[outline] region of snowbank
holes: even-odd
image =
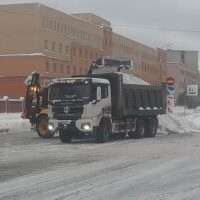
[[[159,125],[158,134],[170,134],[174,133],[179,134],[192,131],[196,131],[200,132],[200,108],[194,109],[186,110],[185,111],[183,107],[177,107],[176,106],[174,114],[166,114],[158,117],[159,121]],[[31,130],[31,126],[30,125],[29,120],[23,120],[21,117],[21,113],[2,113],[4,114],[0,114],[0,134],[22,132]]]
[[[21,118],[21,113],[1,113],[0,116],[0,134],[3,134],[13,132],[11,133],[19,132],[23,132],[29,130],[30,130],[31,126],[30,125],[29,120],[25,120]]]
[[[200,133],[200,108],[192,109],[184,109],[184,107],[176,107],[174,113],[170,114],[163,115],[158,117],[159,119],[159,129],[161,133],[165,133],[167,132],[168,134],[173,133],[177,133],[177,134],[193,131],[199,131]]]

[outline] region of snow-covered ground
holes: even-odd
[[[158,134],[182,133],[186,132],[195,131],[200,131],[200,108],[186,110],[185,111],[183,107],[176,107],[174,113],[172,114],[167,114],[160,116],[159,117],[159,127]],[[25,120],[21,118],[21,113],[1,113],[0,116],[0,134],[13,133],[27,131],[31,130],[30,129],[30,125],[29,120]]]
[[[21,113],[1,113],[0,116],[0,134],[11,133],[22,132],[31,130],[31,126],[30,125],[29,120],[25,120],[21,118]]]

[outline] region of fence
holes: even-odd
[[[0,113],[5,113],[18,112],[22,112],[24,107],[24,97],[20,97],[19,99],[9,99],[9,97],[5,96],[1,99],[0,100]]]

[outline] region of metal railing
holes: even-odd
[[[0,113],[16,112],[23,112],[24,108],[24,97],[20,97],[19,99],[11,99],[7,96],[2,97],[4,98],[0,98]]]

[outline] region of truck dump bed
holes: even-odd
[[[166,102],[165,89],[159,86],[153,86],[144,81],[143,80],[133,76],[133,75],[116,72],[117,73],[103,74],[92,74],[87,76],[91,77],[102,78],[109,80],[111,85],[111,92],[112,110],[112,114],[113,118],[124,118],[138,116],[154,116],[160,114],[164,114],[166,111]]]

